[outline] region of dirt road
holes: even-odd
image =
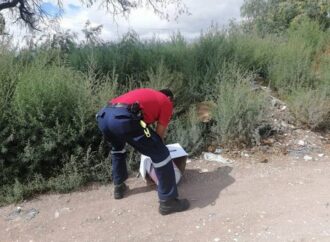
[[[121,200],[114,200],[111,185],[92,188],[88,190],[64,195],[45,195],[33,200],[20,204],[0,208],[0,242],[13,241],[125,241],[330,241],[330,160],[329,154],[317,160],[308,161],[288,156],[268,158],[269,163],[260,163],[249,160],[237,160],[230,166],[225,166],[215,162],[194,160],[187,164],[187,169],[184,178],[179,186],[180,195],[191,200],[191,209],[185,212],[166,216],[158,215],[157,195],[153,187],[147,187],[141,178],[130,177],[128,184],[130,189],[127,197]],[[23,211],[33,208],[39,211],[34,218],[27,220],[20,218],[13,219],[8,221],[8,214],[15,210],[15,206],[21,206]]]

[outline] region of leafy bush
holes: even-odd
[[[297,89],[289,96],[288,101],[290,105],[290,108],[293,113],[298,121],[302,124],[312,129],[329,129],[330,125],[330,89],[325,87],[321,87],[317,89],[303,88]]]
[[[231,59],[232,51],[231,47],[227,40],[225,31],[220,31],[216,26],[211,28],[204,34],[202,34],[199,40],[192,46],[194,47],[192,53],[193,58],[192,60],[193,64],[189,73],[184,73],[188,75],[189,86],[192,86],[194,90],[189,95],[195,97],[195,100],[200,101],[204,101],[207,96],[211,95],[212,91],[215,87],[215,82],[213,81],[218,74],[219,70],[226,61]]]
[[[318,55],[319,59],[316,59],[316,70],[317,74],[319,77],[320,81],[320,85],[324,85],[329,91],[330,87],[330,67],[329,69],[330,63],[330,45],[328,41],[328,44],[325,44],[323,49],[321,49],[319,56]],[[327,39],[330,40],[330,32]]]
[[[42,174],[49,177],[55,169],[62,166],[65,161],[70,157],[70,153],[80,147],[85,145],[83,137],[90,122],[92,109],[89,98],[91,95],[87,81],[83,76],[64,67],[58,66],[44,66],[41,64],[35,64],[26,69],[21,73],[20,78],[17,84],[13,99],[13,109],[15,113],[15,119],[17,136],[22,142],[19,158],[21,167],[27,169],[24,176],[29,177],[36,173]]]
[[[288,31],[288,40],[283,39],[274,53],[275,53],[273,61],[269,67],[269,77],[274,87],[278,89],[289,90],[298,88],[303,86],[305,87],[318,84],[316,83],[317,77],[315,72],[312,67],[313,60],[315,53],[325,44],[325,38],[324,34],[316,23],[309,21],[303,21],[299,24],[292,25],[292,26]]]
[[[273,61],[269,68],[269,75],[271,82],[272,86],[278,89],[292,89],[302,85],[306,86],[311,84],[313,80],[311,69],[311,65],[312,61],[311,56],[313,49],[307,46],[303,43],[298,41],[290,41],[287,43],[282,43],[279,47],[275,53]]]
[[[243,144],[250,145],[254,143],[253,135],[256,127],[265,117],[265,97],[260,93],[252,89],[251,81],[253,77],[250,73],[240,69],[236,64],[228,63],[222,70],[224,72],[219,73],[216,80],[218,84],[216,99],[216,107],[214,108],[212,117],[214,118],[215,124],[212,128],[212,130],[217,136],[219,143],[224,146],[239,145]]]
[[[196,108],[193,104],[185,115],[175,118],[171,123],[169,127],[168,137],[166,139],[168,143],[180,143],[187,152],[191,155],[193,155],[201,151],[201,147],[202,148],[206,146],[205,142],[207,137],[206,134],[207,130],[205,124],[201,123],[197,116]]]
[[[276,36],[269,36],[262,38],[252,34],[242,34],[234,32],[229,36],[229,40],[232,46],[233,50],[233,60],[238,63],[243,67],[251,71],[257,72],[260,75],[265,78],[268,77],[268,68],[272,60],[277,47]]]
[[[11,103],[17,79],[17,71],[18,67],[14,61],[14,54],[4,49],[1,49],[0,66],[0,132],[0,184],[5,184],[11,180],[12,182],[12,176],[16,176],[17,172],[12,166],[7,164],[15,164],[17,157],[15,148],[14,135],[12,134],[10,126],[12,114],[12,107]]]
[[[95,180],[100,181],[110,181],[109,162],[104,159],[105,148],[103,144],[95,122],[95,114],[116,91],[116,82],[108,76],[94,80],[95,76],[82,74],[67,67],[50,62],[48,58],[38,57],[35,61],[25,66],[21,65],[18,69],[17,79],[10,100],[10,118],[6,118],[7,122],[6,129],[0,130],[1,139],[0,174],[1,183],[0,192],[8,195],[0,199],[0,203],[7,201],[16,201],[28,196],[34,192],[51,190],[66,191],[73,189],[89,181]],[[37,181],[43,181],[39,187],[34,185],[36,173],[41,179]]]
[[[297,41],[304,42],[306,46],[312,47],[315,50],[319,49],[324,43],[326,39],[326,33],[322,30],[320,26],[317,22],[310,20],[306,18],[304,18],[300,20],[302,21],[291,23],[290,27],[288,30],[288,36],[291,41]]]

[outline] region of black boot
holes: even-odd
[[[118,185],[115,185],[114,190],[114,198],[117,199],[122,199],[126,190],[127,190],[127,187],[125,183],[122,183]]]
[[[184,211],[188,209],[190,205],[189,201],[186,199],[180,199],[174,198],[176,199],[172,199],[165,201],[160,201],[159,210],[160,214],[164,215],[171,214],[171,213]]]

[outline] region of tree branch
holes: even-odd
[[[37,14],[30,10],[30,6],[29,6],[27,1],[21,0],[17,0],[20,2],[19,11],[21,19],[25,22],[32,28],[36,30],[38,30],[35,25],[36,20],[35,22],[34,15]]]
[[[20,1],[21,0],[15,0],[11,1],[2,3],[0,3],[0,11],[4,9],[11,8],[15,7]]]
[[[32,11],[27,1],[21,0],[14,0],[12,1],[8,1],[0,4],[0,11],[5,9],[17,7],[19,12],[19,18],[23,20],[25,22],[33,29],[37,30],[36,25],[35,27],[35,22],[34,15],[37,14]]]

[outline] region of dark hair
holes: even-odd
[[[166,88],[167,89],[162,89],[158,91],[169,97],[171,100],[172,102],[174,100],[174,96],[172,91],[170,89]]]

